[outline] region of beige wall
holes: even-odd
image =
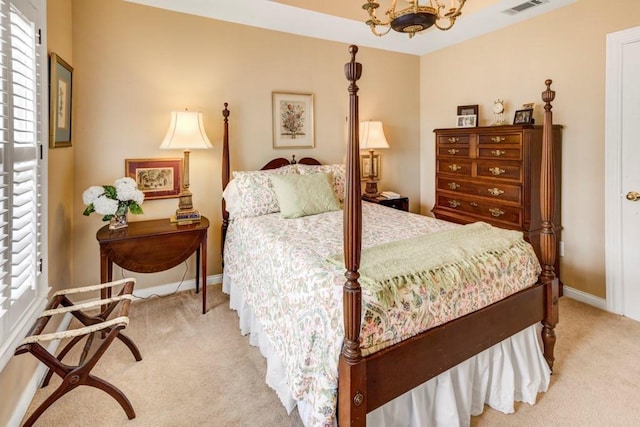
[[[72,270],[72,241],[74,216],[73,207],[74,193],[68,190],[73,188],[74,178],[75,129],[72,129],[72,146],[48,150],[48,238],[48,272],[49,284],[54,291],[73,285]],[[47,0],[48,40],[48,53],[54,52],[62,58],[73,67],[72,28],[72,9],[71,0]],[[76,125],[74,116],[72,122],[72,126]]]
[[[273,157],[312,156],[324,162],[343,162],[346,136],[347,85],[342,66],[350,59],[347,44],[324,41],[181,14],[115,0],[73,0],[73,18],[75,115],[74,257],[74,277],[78,284],[95,283],[99,278],[99,252],[94,233],[103,225],[98,216],[83,217],[81,194],[89,186],[109,183],[123,175],[125,158],[182,157],[182,152],[158,150],[167,129],[170,112],[187,108],[204,112],[206,131],[215,149],[192,152],[190,177],[195,206],[212,221],[209,238],[209,274],[221,273],[219,244],[221,180],[222,103],[229,102],[230,115],[232,169],[257,169]],[[384,151],[381,186],[410,196],[417,210],[419,193],[419,92],[419,57],[361,48],[358,58],[365,65],[360,87],[362,119],[383,120],[391,149]],[[271,129],[271,91],[312,92],[315,97],[316,148],[301,150],[273,150]],[[145,201],[143,216],[130,216],[136,220],[168,217],[177,207],[177,199]],[[183,265],[168,272],[137,275],[139,288],[179,281],[184,271]],[[188,278],[194,277],[194,263],[192,258]],[[121,277],[117,268],[113,277]]]
[[[512,121],[514,111],[524,103],[537,102],[536,121],[541,124],[540,96],[547,78],[553,79],[552,88],[557,91],[554,107],[554,122],[563,125],[562,221],[565,255],[561,260],[561,277],[566,285],[601,298],[605,297],[604,232],[604,122],[606,34],[640,24],[640,2],[633,0],[620,0],[603,14],[600,0],[582,0],[551,13],[422,57],[421,62],[421,211],[428,214],[434,203],[434,144],[433,129],[454,126],[456,105],[480,104],[480,125],[489,125],[493,119],[491,108],[495,98],[503,98],[507,103],[507,116]],[[464,25],[461,19],[457,25]]]
[[[48,151],[48,252],[48,282],[54,292],[71,284],[72,247],[73,195],[69,190],[73,185],[74,162],[73,157],[74,148],[53,149]],[[8,425],[24,390],[30,382],[38,364],[36,359],[28,355],[21,355],[12,359],[0,374],[0,426]],[[47,40],[48,52],[54,52],[60,55],[64,60],[73,65],[72,33],[71,24],[71,0],[47,0]],[[53,324],[47,328],[56,328]]]

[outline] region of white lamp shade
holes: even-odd
[[[172,112],[170,125],[166,135],[159,149],[191,150],[194,149],[208,149],[213,147],[207,136],[204,128],[202,113],[187,111]]]
[[[359,149],[374,149],[389,148],[389,145],[384,134],[382,122],[378,121],[366,121],[364,122],[360,122],[359,129],[360,142]]]

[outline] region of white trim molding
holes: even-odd
[[[134,289],[133,295],[137,299],[145,299],[154,296],[166,296],[179,291],[195,290],[195,279],[182,282],[176,282],[150,287],[138,289]],[[221,284],[223,275],[221,274],[207,276],[206,285]]]
[[[607,309],[607,301],[604,299],[593,295],[570,287],[565,284],[563,287],[563,296],[573,299],[606,311]]]

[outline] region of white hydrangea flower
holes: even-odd
[[[122,177],[124,178],[117,179],[115,182],[115,186],[118,191],[122,188],[128,187],[132,188],[136,188],[136,184],[135,180],[129,177]]]
[[[94,208],[96,213],[103,215],[114,215],[116,212],[119,204],[117,200],[111,199],[107,197],[99,197],[93,201]]]
[[[83,194],[83,201],[85,205],[89,205],[94,202],[97,198],[103,194],[104,194],[104,188],[101,186],[90,186]]]
[[[136,190],[132,195],[131,199],[139,205],[142,205],[144,200],[144,193],[141,191],[136,189]]]
[[[132,178],[128,177],[124,177],[115,181],[115,186],[118,200],[123,201],[127,201],[132,200],[141,205],[144,198],[144,193],[137,189],[136,182]]]

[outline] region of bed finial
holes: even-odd
[[[346,77],[351,83],[349,90],[349,94],[354,94],[358,92],[358,88],[355,82],[361,77],[362,69],[362,65],[356,61],[356,54],[358,51],[358,47],[355,45],[350,45],[349,50],[351,57],[351,61],[345,65],[345,73]]]
[[[355,62],[355,58],[356,54],[358,51],[358,47],[355,45],[350,45],[349,47],[349,51],[351,54],[351,62]]]
[[[555,91],[551,90],[550,85],[551,87],[552,81],[551,79],[547,79],[545,82],[546,87],[547,86],[546,90],[542,92],[542,99],[545,103],[545,108],[544,106],[545,111],[550,111],[552,108],[551,102],[555,99]]]

